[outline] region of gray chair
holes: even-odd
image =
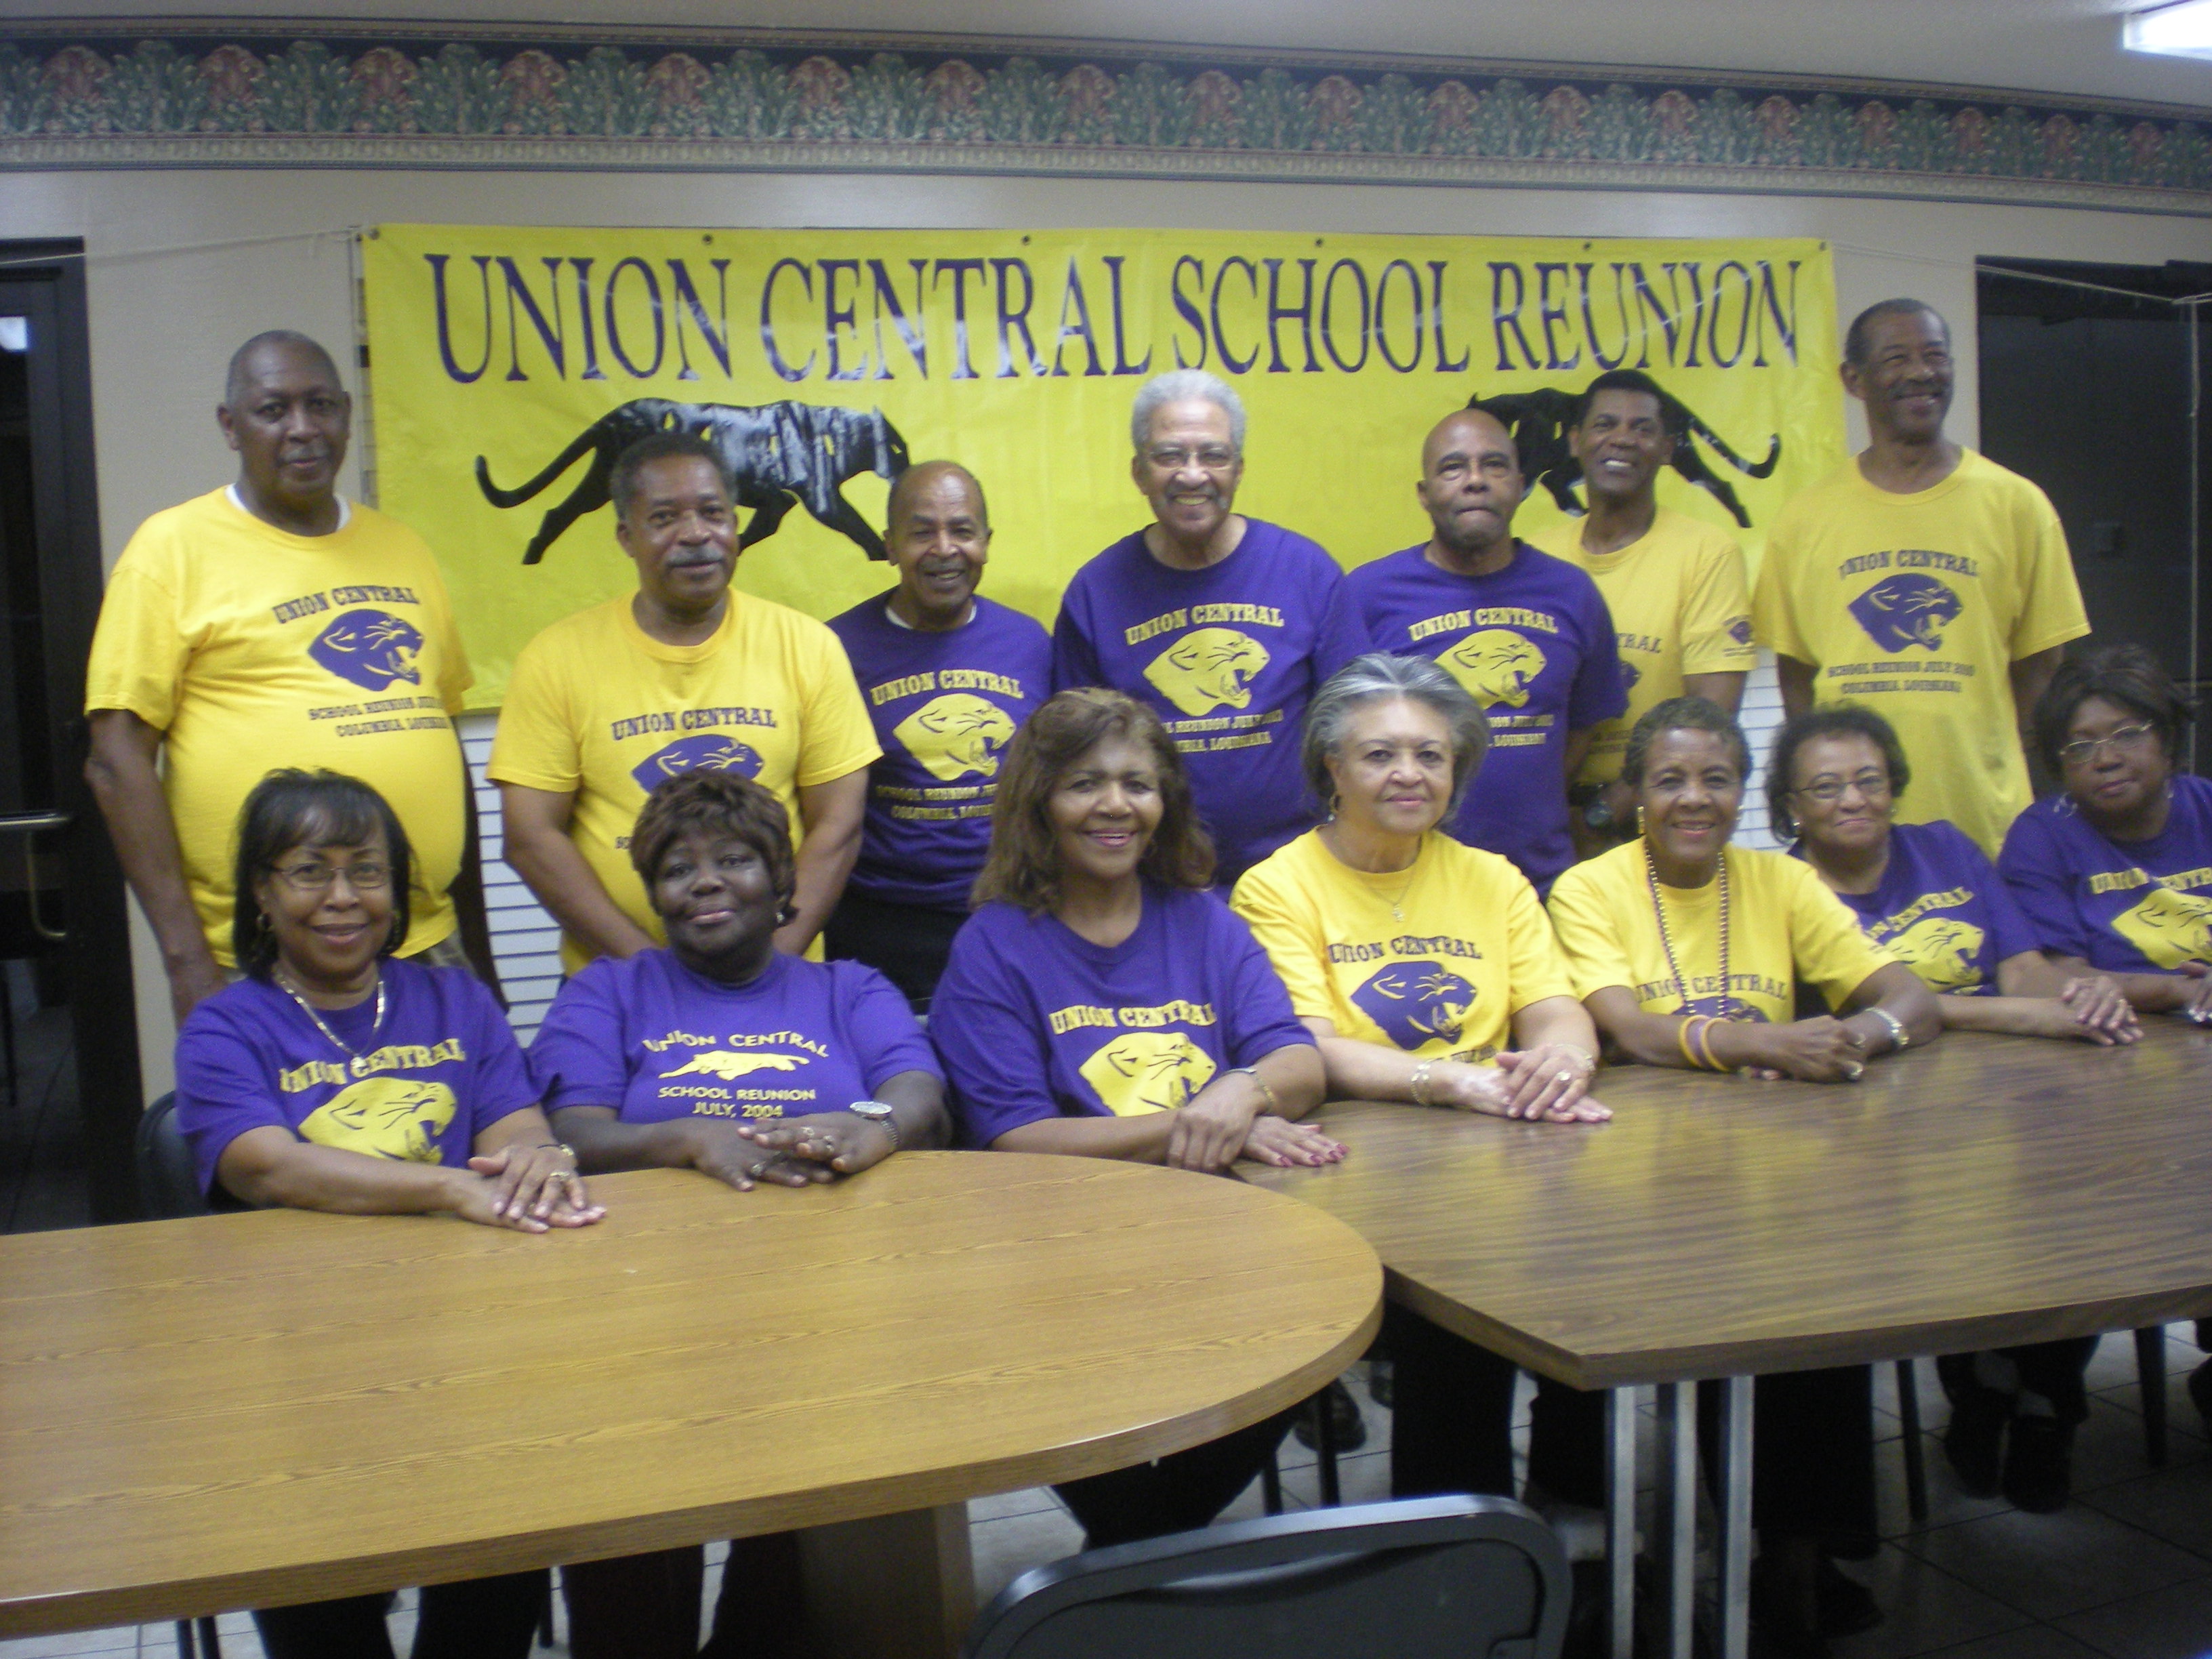
[[[1348,1655],[1380,1654],[1407,1659],[1556,1659],[1565,1638],[1572,1583],[1559,1539],[1530,1509],[1501,1497],[1442,1497],[1271,1516],[1075,1555],[1022,1574],[976,1620],[963,1650],[963,1659],[1340,1659]]]

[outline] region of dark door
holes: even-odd
[[[0,1055],[14,1075],[0,1078],[0,1141],[10,1156],[0,1173],[1,1222],[17,1228],[125,1219],[137,1212],[131,1146],[142,1103],[125,896],[119,870],[82,777],[86,734],[82,712],[85,667],[101,591],[84,289],[79,244],[0,242],[0,963],[31,964],[30,971],[0,965]]]

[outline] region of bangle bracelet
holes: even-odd
[[[1249,1077],[1263,1096],[1270,1110],[1279,1115],[1280,1103],[1277,1093],[1254,1066],[1243,1066],[1229,1068],[1229,1074],[1243,1074]]]
[[[1595,1058],[1592,1054],[1577,1044],[1569,1043],[1559,1043],[1554,1045],[1578,1056],[1589,1072],[1594,1074],[1597,1063]]]
[[[1413,1103],[1425,1107],[1431,1104],[1428,1091],[1429,1080],[1434,1060],[1431,1059],[1419,1061],[1413,1069],[1409,1079],[1409,1092]]]
[[[1727,1069],[1724,1064],[1718,1060],[1711,1047],[1711,1032],[1714,1026],[1720,1022],[1718,1017],[1708,1016],[1699,1029],[1695,1040],[1702,1062],[1706,1069],[1719,1071]]]
[[[1885,1022],[1889,1030],[1893,1045],[1893,1052],[1901,1052],[1910,1047],[1910,1034],[1903,1021],[1888,1010],[1875,1005],[1866,1011]]]
[[[1693,1015],[1685,1018],[1678,1029],[1678,1043],[1686,1063],[1692,1069],[1705,1069],[1706,1064],[1700,1060],[1692,1046],[1693,1033],[1708,1016]]]
[[[565,1153],[570,1158],[572,1164],[580,1164],[580,1161],[574,1148],[564,1143],[536,1143],[533,1149],[546,1149],[554,1150]]]

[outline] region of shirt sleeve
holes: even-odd
[[[1049,1084],[1051,1056],[1048,1037],[1021,990],[1019,969],[1005,959],[997,943],[973,919],[956,938],[946,969],[933,997],[930,1035],[950,1085],[956,1126],[961,1146],[984,1150],[1012,1128],[1062,1115]]]
[[[1051,687],[1054,693],[1073,688],[1103,685],[1105,682],[1095,650],[1079,611],[1083,608],[1081,590],[1073,583],[1065,595],[1053,629]]]
[[[2014,627],[2010,645],[2011,658],[2017,660],[2089,634],[2090,629],[2061,521],[2043,491],[2031,484],[2033,514],[2023,514],[2023,555],[2027,567],[2021,571],[2021,608]]]
[[[1789,919],[1794,968],[1800,981],[1813,983],[1821,991],[1832,1011],[1840,1009],[1870,975],[1895,959],[1867,939],[1856,917],[1807,864],[1790,859],[1785,862],[1791,886]]]
[[[1786,509],[1768,536],[1752,594],[1752,617],[1755,640],[1778,653],[1809,665],[1818,665],[1814,655],[1803,641],[1790,604],[1787,583],[1797,556],[1794,537],[1794,516]]]
[[[935,1053],[904,996],[880,972],[854,962],[832,963],[842,1020],[857,1055],[865,1086],[873,1092],[888,1079],[906,1072],[920,1071],[942,1080],[943,1072]]]
[[[428,969],[431,973],[453,977],[472,1063],[471,1111],[471,1140],[508,1115],[538,1104],[541,1093],[511,1027],[484,986],[466,969]]]
[[[217,1188],[217,1166],[223,1152],[239,1136],[259,1127],[276,1127],[296,1137],[296,1132],[276,1097],[273,1079],[257,1049],[213,999],[193,1012],[179,1035],[175,1052],[175,1121],[192,1151],[200,1190],[211,1197]]]
[[[173,719],[179,694],[191,657],[191,644],[182,631],[177,598],[133,556],[140,546],[135,540],[117,566],[106,589],[88,664],[85,707],[88,713],[108,708],[128,710],[156,731],[166,732]]]
[[[824,626],[809,622],[802,684],[805,688],[799,757],[794,780],[799,787],[813,787],[863,770],[882,754],[849,660],[841,643]]]
[[[1614,987],[1630,988],[1636,981],[1627,947],[1615,920],[1618,908],[1601,890],[1590,864],[1571,866],[1559,878],[1550,896],[1548,913],[1577,996],[1585,1000],[1601,989]]]
[[[581,733],[576,728],[562,670],[550,645],[542,637],[525,647],[516,659],[495,728],[487,775],[494,781],[513,783],[555,793],[574,793],[582,783]]]
[[[2002,844],[1997,869],[2039,946],[2052,953],[2087,960],[2091,959],[2092,940],[2075,896],[2075,879],[2060,854],[2060,847],[2033,807],[2015,819]]]
[[[458,718],[465,712],[465,694],[474,684],[473,673],[453,614],[449,595],[433,558],[431,572],[425,586],[431,598],[429,619],[439,634],[441,669],[437,686],[441,705],[449,716]]]
[[[1245,874],[1234,890],[1231,905],[1267,957],[1297,1017],[1335,1020],[1335,1005],[1326,963],[1319,906],[1268,870],[1265,862]]]
[[[1350,587],[1340,573],[1331,572],[1328,579],[1312,662],[1312,682],[1316,690],[1352,659],[1375,648]]]
[[[559,989],[532,1042],[529,1059],[549,1111],[581,1104],[621,1109],[630,1080],[623,1017],[615,992],[615,973],[611,964],[595,963],[568,981]]]
[[[1513,869],[1506,914],[1510,969],[1509,994],[1510,1012],[1516,1013],[1551,996],[1577,996],[1577,988],[1552,922],[1527,879]]]
[[[1740,546],[1732,539],[1711,544],[1693,572],[1685,599],[1681,623],[1682,672],[1690,674],[1748,671],[1756,665],[1757,650],[1752,636],[1744,561]]]
[[[1627,696],[1619,656],[1617,635],[1610,612],[1595,582],[1582,575],[1585,593],[1581,607],[1583,648],[1568,701],[1566,721],[1569,731],[1581,731],[1626,713]]]
[[[1250,1066],[1279,1049],[1294,1045],[1315,1046],[1312,1036],[1298,1021],[1287,990],[1248,924],[1210,898],[1216,913],[1214,933],[1219,957],[1229,964],[1223,1046],[1231,1066]]]

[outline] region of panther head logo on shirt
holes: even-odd
[[[1620,663],[1624,692],[1632,692],[1643,676],[1643,671],[1624,658]]]
[[[1883,579],[1865,590],[1850,604],[1849,610],[1882,651],[1899,653],[1909,646],[1919,646],[1932,651],[1941,647],[1943,628],[1960,616],[1963,606],[1957,592],[1941,580],[1925,574],[1896,574]]]
[[[1927,916],[1883,944],[1889,952],[1913,969],[1917,976],[1933,990],[1942,993],[1973,990],[1984,981],[1978,959],[1984,941],[1984,930],[1953,916]]]
[[[331,673],[368,690],[381,691],[395,682],[422,684],[419,660],[424,641],[419,630],[404,619],[379,609],[358,609],[340,613],[327,623],[307,648],[311,658]]]
[[[1457,1042],[1479,993],[1470,981],[1433,961],[1412,961],[1381,968],[1351,993],[1350,998],[1399,1048],[1417,1050],[1433,1040]]]
[[[947,782],[972,773],[995,777],[1000,763],[999,750],[1014,735],[1014,722],[1000,707],[981,697],[963,692],[937,696],[896,725],[892,734],[931,775]]]
[[[1181,1108],[1213,1077],[1216,1063],[1186,1035],[1176,1031],[1142,1031],[1121,1034],[1102,1045],[1079,1066],[1079,1073],[1115,1115],[1138,1115]]]
[[[1672,1012],[1677,1016],[1692,1016],[1709,1015],[1718,1018],[1763,1024],[1770,1023],[1766,1014],[1748,1002],[1733,996],[1709,996],[1692,999],[1677,1006]]]
[[[1517,708],[1527,703],[1530,686],[1545,668],[1546,656],[1534,644],[1518,633],[1507,629],[1487,629],[1473,634],[1441,654],[1437,659],[1485,708],[1501,702]]]
[[[735,1052],[717,1050],[697,1054],[675,1070],[660,1074],[663,1079],[690,1074],[710,1075],[724,1081],[731,1081],[760,1071],[790,1072],[808,1062],[807,1057],[772,1051],[757,1052]]]
[[[435,1164],[441,1161],[437,1139],[453,1120],[458,1104],[453,1091],[444,1084],[379,1076],[349,1085],[313,1112],[299,1126],[301,1137],[312,1143],[382,1158]]]
[[[1224,706],[1242,710],[1249,705],[1251,683],[1270,661],[1270,653],[1259,641],[1239,631],[1223,628],[1202,628],[1184,635],[1144,668],[1145,678],[1162,696],[1187,715],[1201,715]]]
[[[2160,887],[2149,890],[2135,905],[2113,917],[2110,926],[2158,968],[2172,970],[2190,961],[2212,963],[2212,900]]]
[[[632,769],[632,777],[647,793],[668,778],[696,769],[731,770],[750,778],[757,777],[763,763],[761,756],[749,746],[723,735],[707,733],[682,738],[662,748]]]
[[[1748,647],[1753,643],[1753,629],[1751,619],[1747,616],[1740,616],[1730,618],[1725,630],[1729,638],[1741,647]]]

